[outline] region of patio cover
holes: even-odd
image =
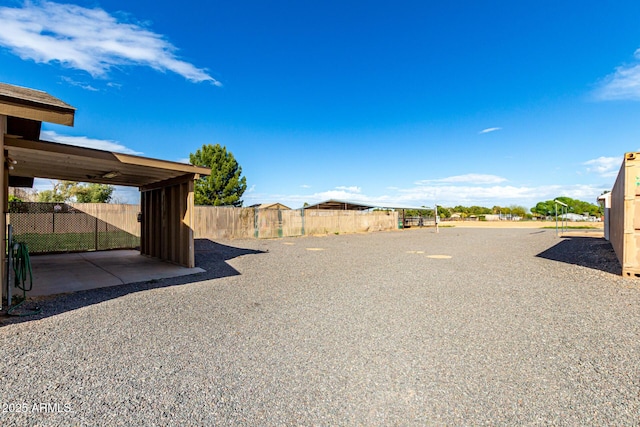
[[[0,176],[0,200],[6,213],[8,198],[7,188],[10,179],[24,183],[35,177],[137,187],[141,190],[141,253],[188,267],[194,267],[193,220],[193,198],[194,180],[201,176],[210,174],[210,169],[179,163],[39,140],[42,121],[73,127],[76,108],[42,91],[0,83],[0,146],[4,155],[3,172]],[[5,278],[4,251],[0,251],[0,268]],[[4,216],[0,216],[0,229],[5,229]]]

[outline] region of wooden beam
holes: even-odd
[[[186,174],[181,176],[158,182],[140,187],[140,191],[144,192],[145,191],[149,191],[165,187],[168,187],[185,183],[194,180],[196,175],[194,174]]]
[[[6,209],[4,208],[8,203],[8,193],[5,189],[7,184],[5,180],[8,171],[5,158],[2,158],[2,172],[0,175],[0,199],[2,202],[3,212],[0,216],[0,228],[2,236],[6,236]],[[2,306],[2,298],[7,297],[5,289],[7,281],[7,270],[5,265],[6,257],[5,248],[7,243],[6,241],[6,237],[2,237],[2,246],[0,258],[0,306]],[[5,153],[4,145],[6,130],[7,132],[7,116],[0,114],[0,153]],[[12,301],[8,301],[9,306]]]
[[[70,126],[74,126],[74,120],[75,110],[71,109],[71,110],[49,108],[45,106],[37,106],[33,105],[29,106],[22,105],[6,101],[2,101],[0,104],[0,115],[15,117],[32,120]]]
[[[210,169],[172,162],[129,155],[50,142],[32,140],[13,137],[6,137],[6,145],[11,154],[18,162],[15,171],[16,175],[56,179],[71,180],[140,187],[148,186],[149,189],[162,187],[166,181],[184,176],[188,179],[193,179],[197,176],[210,174]],[[112,178],[102,178],[104,174],[115,170],[119,175]]]
[[[144,157],[118,153],[113,153],[119,161],[126,164],[130,164],[161,169],[168,169],[180,171],[187,173],[193,173],[207,176],[211,174],[211,169],[209,168],[168,161]]]
[[[97,159],[116,161],[118,160],[114,153],[106,151],[74,146],[52,142],[42,141],[35,141],[26,139],[6,138],[5,145],[9,147],[19,148],[38,151],[42,152],[60,154]]]

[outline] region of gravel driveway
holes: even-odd
[[[442,228],[437,235],[432,229],[272,240],[197,241],[197,264],[209,271],[195,276],[63,295],[41,300],[43,311],[37,319],[0,319],[0,425],[165,425],[188,426],[231,425],[271,426],[292,425],[634,425],[640,424],[640,280],[623,279],[609,243],[592,237],[556,238],[554,230],[526,229],[472,229]]]

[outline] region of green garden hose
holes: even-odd
[[[12,247],[9,255],[12,259],[13,270],[14,274],[14,286],[22,290],[23,292],[23,297],[22,301],[8,309],[7,314],[18,316],[28,316],[40,313],[41,309],[37,307],[35,310],[29,311],[23,311],[19,313],[14,313],[14,310],[18,309],[27,299],[26,292],[31,291],[33,287],[33,277],[32,270],[28,248],[25,243],[15,243]]]

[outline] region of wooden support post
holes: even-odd
[[[3,211],[0,217],[0,229],[2,230],[3,242],[0,258],[0,306],[2,306],[2,298],[7,298],[7,292],[5,288],[7,284],[6,251],[7,241],[6,228],[6,219],[8,212],[8,171],[6,159],[6,154],[4,148],[4,139],[7,132],[7,115],[0,115],[0,152],[3,153],[2,166],[2,172],[0,175],[0,199],[2,202]],[[7,305],[11,305],[11,301],[7,301]]]

